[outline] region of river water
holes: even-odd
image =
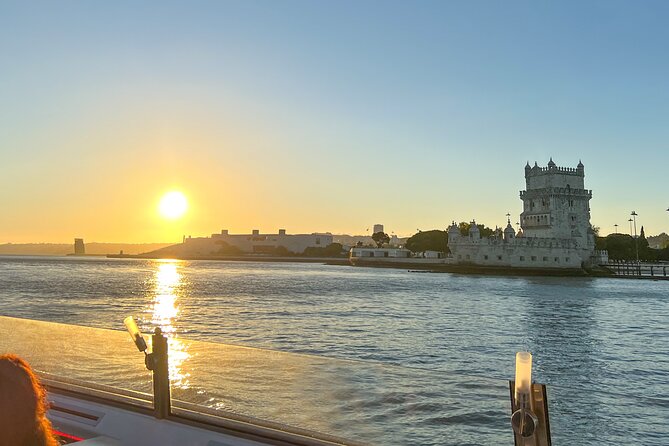
[[[366,387],[355,391],[356,402],[338,428],[324,427],[317,414],[310,420],[290,418],[281,407],[249,414],[290,424],[307,423],[305,427],[375,444],[512,444],[512,437],[507,429],[508,391],[503,390],[507,380],[513,377],[515,351],[526,350],[534,354],[533,378],[547,384],[554,444],[622,444],[669,445],[669,282],[579,278],[521,278],[409,272],[402,270],[287,263],[193,261],[157,261],[128,259],[33,257],[0,257],[0,315],[119,330],[126,315],[135,315],[145,331],[159,325],[176,339],[205,341],[310,355],[283,355],[281,360],[303,364],[310,357],[309,378],[302,381],[319,392],[318,362],[324,358],[355,360],[349,368]],[[209,389],[199,389],[195,375],[204,373],[205,366],[182,374],[176,369],[173,378],[185,400],[190,394],[225,395],[217,380],[202,376]],[[336,407],[353,396],[332,390],[319,405]],[[361,375],[377,368],[384,369],[384,380]],[[346,375],[346,361],[331,361],[338,373]],[[253,405],[242,408],[243,392],[239,392],[237,412],[254,411]],[[191,401],[216,406],[213,396],[201,401],[193,396]],[[461,413],[469,400],[477,412]],[[365,419],[358,432],[352,419]],[[174,344],[175,353],[194,356]],[[376,423],[377,431],[363,430]],[[260,360],[252,368],[263,367]],[[406,394],[400,391],[410,383]]]

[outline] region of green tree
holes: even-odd
[[[377,232],[372,235],[373,242],[374,241],[380,249],[384,244],[389,243],[390,239],[390,238],[387,233],[381,232]]]
[[[604,249],[608,250],[609,258],[613,260],[634,260],[635,258],[634,239],[629,235],[617,233],[619,234],[611,234],[606,237]]]
[[[421,252],[430,250],[448,253],[448,235],[446,231],[440,230],[432,230],[428,231],[422,231],[415,234],[406,241],[406,248],[414,252]]]
[[[289,250],[289,249],[282,245],[278,245],[273,249],[272,254],[272,255],[282,257],[292,256],[295,254]]]
[[[639,255],[639,259],[644,260],[651,261],[657,259],[657,255],[656,250],[649,247],[649,243],[645,235],[644,227],[642,225],[641,229],[640,234],[637,240]]]
[[[494,234],[494,230],[482,224],[477,224],[480,234],[482,238],[491,236]],[[471,225],[471,223],[467,222],[460,222],[458,226],[461,235],[468,236]]]
[[[303,255],[307,257],[342,257],[346,253],[342,254],[343,245],[339,243],[332,243],[325,247],[309,247],[304,250]]]
[[[667,247],[660,250],[657,250],[657,260],[668,261],[669,261],[669,246],[667,246]]]

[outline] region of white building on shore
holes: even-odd
[[[576,168],[558,167],[551,159],[546,167],[540,167],[536,164],[531,168],[528,162],[525,168],[526,190],[520,192],[520,197],[523,202],[523,211],[520,216],[521,230],[517,235],[509,219],[503,232],[498,230],[493,237],[482,238],[476,223],[472,222],[468,235],[462,236],[455,222],[448,229],[449,246],[452,256],[449,263],[489,266],[536,268],[579,268],[606,261],[606,252],[596,252],[594,236],[590,222],[590,210],[589,203],[593,192],[584,188],[584,166],[580,161]]]
[[[275,254],[277,249],[281,247],[292,253],[301,254],[308,248],[324,248],[333,243],[333,234],[325,233],[299,234],[287,234],[285,229],[280,229],[276,234],[261,234],[259,230],[253,230],[251,234],[231,234],[225,229],[218,233],[212,234],[211,237],[185,237],[183,243],[183,254],[192,255],[216,255],[229,246],[234,247],[246,254]]]

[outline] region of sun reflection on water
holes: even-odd
[[[154,298],[150,307],[152,324],[161,328],[164,334],[168,337],[169,359],[169,371],[171,386],[186,389],[190,387],[190,373],[185,371],[185,363],[190,357],[187,345],[179,339],[176,330],[175,323],[179,315],[179,290],[182,283],[182,276],[179,271],[182,262],[174,260],[160,260],[155,263],[157,267],[154,278]]]

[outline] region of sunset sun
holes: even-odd
[[[159,212],[164,218],[171,219],[176,219],[184,215],[187,210],[188,206],[187,200],[183,193],[177,191],[173,191],[165,194],[161,199],[159,205]]]

